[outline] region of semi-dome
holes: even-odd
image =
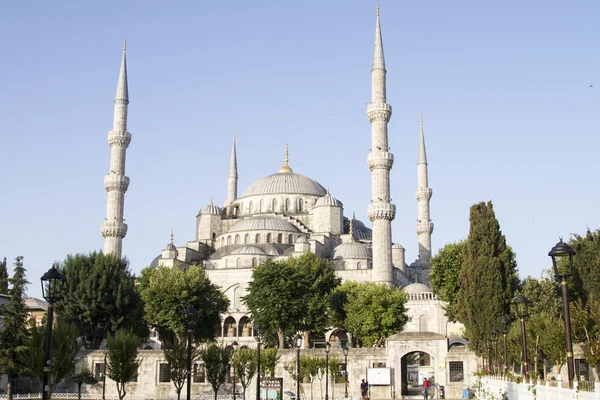
[[[325,195],[317,200],[315,207],[324,206],[333,206],[342,207],[342,203],[331,195],[328,191],[327,191]]]
[[[433,290],[424,284],[420,283],[413,283],[409,285],[405,287],[404,286],[404,291],[408,294],[410,294],[431,293],[432,291]]]
[[[202,208],[199,214],[205,215],[210,214],[215,214],[220,215],[221,211],[219,207],[213,204],[212,197],[211,198],[210,203]]]
[[[351,241],[353,242],[344,243],[335,247],[333,259],[341,258],[346,259],[372,259],[372,249],[363,244]]]
[[[259,195],[282,194],[297,194],[321,196],[326,194],[325,188],[315,181],[305,176],[291,172],[279,173],[270,175],[254,183],[246,189],[241,197]]]
[[[242,220],[237,223],[231,228],[229,232],[251,231],[260,230],[282,231],[299,232],[298,228],[289,222],[279,217],[263,216],[254,217]]]
[[[264,250],[259,247],[250,245],[244,245],[240,247],[232,250],[229,254],[232,255],[264,255],[266,254]]]

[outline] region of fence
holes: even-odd
[[[127,394],[123,400],[176,400],[176,397],[167,397],[163,398],[149,395],[137,394]],[[34,400],[41,399],[42,397],[41,393],[31,393],[27,394],[13,394],[13,400]],[[56,400],[69,399],[78,399],[78,393],[52,393],[52,399]],[[82,393],[80,398],[83,400],[102,400],[102,394]],[[214,395],[212,394],[191,395],[191,400],[214,400]],[[217,395],[217,400],[233,400],[233,395]],[[353,400],[352,396],[346,398],[342,396],[340,397],[330,397],[331,400]],[[106,395],[104,400],[118,400],[118,396],[114,395]],[[7,394],[0,394],[0,400],[7,400]],[[255,397],[247,395],[245,400],[251,400]],[[241,400],[241,395],[236,395],[237,400]],[[183,392],[180,399],[185,399],[185,395]]]
[[[481,379],[478,383],[475,392],[477,398],[489,400],[496,399],[500,400],[504,399],[517,400],[565,400],[569,399],[590,400],[600,400],[600,383],[593,384],[588,382],[584,382],[580,383],[574,382],[574,388],[563,387],[563,382],[558,381],[519,383],[506,380],[501,377],[492,377],[488,376]]]

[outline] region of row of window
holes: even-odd
[[[243,242],[241,241],[241,237],[238,233],[235,236],[229,235],[226,238],[222,237],[219,242],[219,246],[235,244],[254,244],[262,242],[262,238],[260,233],[254,234],[254,241],[251,241],[251,235],[247,233],[244,237]],[[283,234],[281,233],[277,234],[276,239],[274,238],[274,234],[268,232],[265,239],[265,243],[276,243],[283,244],[286,239],[287,240],[287,244],[294,244],[294,237],[291,233],[285,239]]]
[[[253,201],[249,201],[247,208],[245,210],[243,203],[240,203],[237,207],[233,209],[233,217],[240,215],[267,212],[275,212],[280,211],[285,212],[292,211],[299,212],[303,212],[306,208],[304,199],[300,198],[297,201],[295,211],[292,207],[292,202],[290,198],[286,198],[282,205],[282,209],[278,209],[278,202],[276,198],[274,198],[267,204],[262,198],[258,203],[256,209]],[[314,199],[315,203],[318,200]]]
[[[206,374],[205,369],[203,364],[194,363],[193,368],[192,375],[194,383],[206,383]],[[167,383],[171,381],[169,364],[164,362],[159,364],[158,377],[158,383]],[[95,378],[100,382],[103,380],[105,372],[105,363],[96,363],[95,365],[94,372]],[[231,369],[226,381],[228,383],[230,382],[233,375],[233,369]],[[138,375],[136,372],[135,378],[130,382],[138,382]]]

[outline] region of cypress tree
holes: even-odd
[[[7,260],[5,257],[0,263],[0,294],[4,294],[7,295],[8,293],[8,279],[7,264]]]
[[[465,336],[469,341],[469,346],[479,354],[483,353],[492,328],[497,327],[498,319],[509,312],[514,291],[518,282],[515,256],[512,250],[506,243],[506,239],[500,230],[500,226],[494,212],[492,201],[487,203],[483,202],[473,205],[470,210],[470,231],[465,247],[462,267],[460,273],[460,292],[458,302],[458,309],[459,319],[465,327]]]

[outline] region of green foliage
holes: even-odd
[[[247,295],[242,298],[252,315],[254,324],[261,326],[267,338],[277,333],[278,337],[279,347],[283,348],[292,335],[299,331],[322,332],[330,325],[327,303],[327,296],[333,289],[339,285],[340,279],[336,277],[334,267],[326,260],[311,253],[306,253],[300,257],[287,259],[276,262],[269,260],[253,270],[252,280],[249,284]]]
[[[4,371],[8,374],[7,387],[8,400],[12,400],[12,387],[11,383],[14,375],[24,371],[22,360],[27,351],[28,334],[27,327],[27,321],[28,315],[24,305],[25,291],[28,283],[22,261],[23,257],[19,256],[15,259],[13,276],[8,280],[11,286],[8,291],[9,301],[3,308],[2,312],[3,318],[3,324],[0,330],[0,371]]]
[[[469,341],[470,348],[479,354],[483,352],[492,328],[496,327],[500,317],[508,312],[518,280],[515,256],[511,248],[507,245],[494,212],[492,202],[482,202],[472,206],[470,210],[470,232],[465,246],[464,259],[460,274],[460,281],[461,289],[458,300],[458,311],[459,321],[465,326],[465,336]]]
[[[6,256],[0,263],[0,294],[3,294],[7,295],[8,293],[8,288],[9,278],[7,270],[7,261]]]
[[[392,289],[385,285],[368,282],[357,283],[359,282],[348,281],[336,289],[330,298],[330,304],[334,325],[344,329],[362,341],[363,345],[368,347],[382,344],[387,337],[402,330],[407,321],[405,305],[406,301],[406,294],[402,289],[396,288]]]
[[[342,363],[339,357],[335,355],[330,355],[328,362],[328,372],[331,389],[331,398],[334,399],[335,397],[335,385],[336,377],[339,371],[339,369]]]
[[[570,304],[570,308],[573,340],[575,343],[579,343],[584,353],[585,357],[593,372],[595,381],[598,382],[600,378],[596,367],[600,364],[600,301],[589,299],[586,305],[581,298]]]
[[[81,400],[81,388],[83,384],[90,385],[94,385],[98,383],[98,382],[93,373],[86,366],[78,373],[71,376],[68,381],[77,385],[78,389],[78,400]]]
[[[440,249],[437,255],[431,259],[432,265],[429,276],[431,285],[434,293],[440,299],[446,303],[445,308],[446,315],[451,322],[457,322],[458,318],[458,300],[460,288],[460,279],[459,279],[461,267],[463,263],[463,259],[466,242],[464,240],[454,243],[450,243]]]
[[[187,377],[187,342],[182,339],[180,342],[176,340],[169,342],[164,342],[164,350],[163,352],[166,360],[169,366],[169,376],[175,387],[178,400],[180,399],[180,394]],[[192,362],[199,357],[199,351],[192,347]]]
[[[559,286],[553,279],[544,276],[538,279],[530,277],[525,278],[522,283],[522,292],[530,301],[530,313],[532,314],[545,312],[546,313],[554,315],[560,315],[562,312],[562,299]]]
[[[217,394],[220,387],[226,380],[229,373],[233,350],[229,347],[222,347],[213,343],[208,345],[200,352],[200,356],[205,366],[207,379],[214,391],[214,399],[217,400]]]
[[[280,356],[277,348],[266,348],[261,350],[261,370],[262,376],[267,376],[274,377],[276,367]]]
[[[577,253],[574,257],[573,262],[574,266],[573,289],[570,294],[573,299],[582,298],[584,303],[588,301],[600,301],[600,230],[592,231],[588,228],[586,234],[582,236],[576,234],[569,240],[569,244]]]
[[[232,364],[237,378],[243,389],[243,393],[242,398],[245,400],[245,396],[246,390],[251,383],[252,379],[256,373],[257,367],[257,358],[255,350],[244,347],[235,352],[232,358]]]
[[[109,378],[113,380],[116,384],[120,400],[124,398],[126,394],[126,388],[125,384],[133,380],[137,377],[139,365],[142,359],[138,359],[138,348],[141,344],[142,340],[131,331],[123,330],[118,330],[115,335],[109,335],[107,339],[107,360],[106,373]]]
[[[130,330],[140,337],[145,338],[148,332],[143,320],[143,306],[135,287],[134,277],[129,270],[127,259],[116,259],[112,254],[106,255],[94,252],[89,254],[78,254],[74,256],[69,255],[61,265],[61,272],[65,277],[65,285],[63,289],[63,299],[57,303],[57,313],[77,327],[84,346],[88,349],[98,349],[102,341],[109,335],[113,335],[120,329]]]
[[[29,319],[29,335],[27,343],[27,350],[22,356],[23,369],[21,372],[23,375],[39,382],[43,382],[43,369],[45,361],[45,332],[46,320],[44,316],[43,323],[39,327],[34,319]]]
[[[145,269],[142,273],[143,278],[139,288],[144,304],[145,318],[148,324],[156,327],[162,340],[171,342],[185,337],[187,330],[186,316],[182,313],[189,305],[193,305],[198,312],[194,319],[193,329],[195,341],[214,339],[215,332],[214,327],[220,324],[220,314],[226,313],[230,302],[217,285],[212,284],[201,266],[193,266],[186,270],[182,270],[178,266],[172,267],[160,266],[152,269]]]

